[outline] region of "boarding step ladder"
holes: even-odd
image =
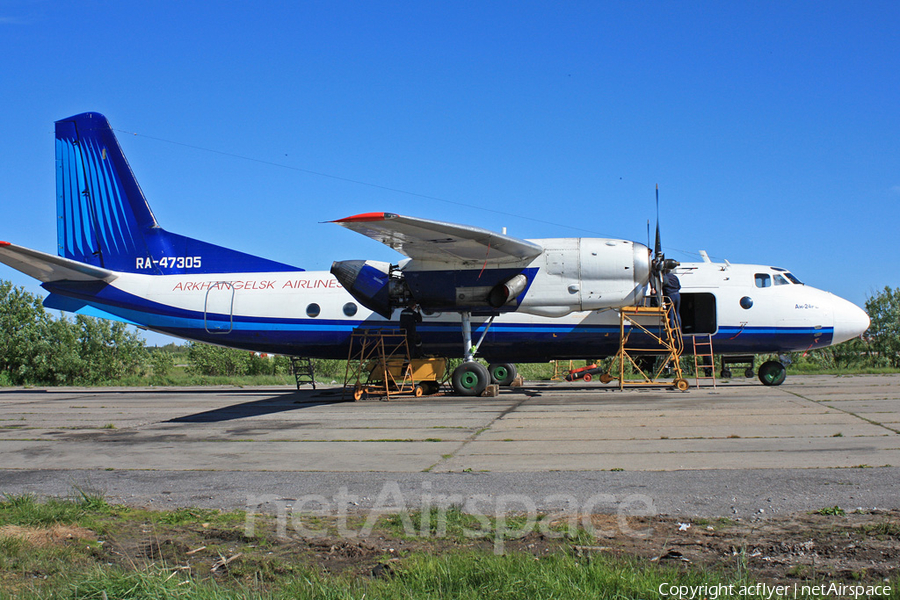
[[[291,356],[290,359],[292,371],[295,377],[297,389],[300,390],[300,385],[308,383],[312,385],[313,391],[317,388],[314,376],[314,366],[309,357],[301,357]]]
[[[715,372],[715,362],[713,350],[712,336],[709,334],[704,335],[700,334],[692,336],[696,383],[697,388],[705,386],[701,381],[706,382],[707,388],[710,382],[714,390],[717,386]]]

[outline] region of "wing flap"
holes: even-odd
[[[117,278],[117,273],[102,268],[89,265],[65,258],[22,247],[6,242],[0,242],[0,261],[42,282],[50,282],[63,280],[76,281],[93,281],[100,280],[109,282]]]
[[[529,261],[543,253],[543,247],[536,243],[508,236],[480,228],[388,213],[368,213],[337,220],[332,222],[376,240],[413,259],[426,261],[449,262],[476,262],[490,264],[505,264]]]

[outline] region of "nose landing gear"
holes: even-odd
[[[758,374],[759,379],[765,386],[776,386],[780,385],[785,381],[786,375],[786,369],[784,365],[778,361],[771,360],[764,363],[759,367]]]

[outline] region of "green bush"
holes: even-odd
[[[55,319],[45,310],[39,297],[5,281],[0,281],[0,382],[15,385],[43,383],[56,385],[75,384],[95,384],[128,376],[143,374],[146,357],[145,343],[136,332],[128,332],[126,324],[76,315],[74,322],[64,317]]]
[[[124,323],[76,315],[76,325],[80,349],[79,356],[85,367],[80,379],[82,383],[98,383],[120,379],[127,376],[144,374],[147,357],[147,351],[144,340],[135,332],[129,332]]]
[[[868,334],[872,341],[872,349],[880,361],[884,362],[895,368],[900,367],[900,288],[893,289],[886,286],[883,291],[867,299],[866,306],[871,322]]]
[[[188,344],[187,359],[188,363],[187,372],[192,375],[211,376],[265,376],[291,373],[289,358],[261,356],[249,351],[222,347],[202,343],[192,342]]]
[[[175,359],[172,353],[165,349],[156,349],[148,353],[148,362],[154,376],[167,377],[175,366]]]

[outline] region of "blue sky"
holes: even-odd
[[[314,270],[327,270],[333,260],[360,258],[396,260],[399,255],[366,238],[324,222],[362,212],[388,211],[485,227],[525,238],[591,236],[647,240],[647,220],[655,223],[654,186],[660,184],[663,243],[670,257],[693,261],[701,248],[716,259],[787,267],[806,282],[862,305],[869,294],[900,283],[893,257],[900,213],[900,2],[364,2],[67,2],[2,0],[0,4],[0,103],[4,133],[0,159],[0,239],[46,251],[56,250],[53,121],[88,110],[107,115],[162,226],[176,232]],[[0,265],[0,277],[39,292],[31,279]]]

